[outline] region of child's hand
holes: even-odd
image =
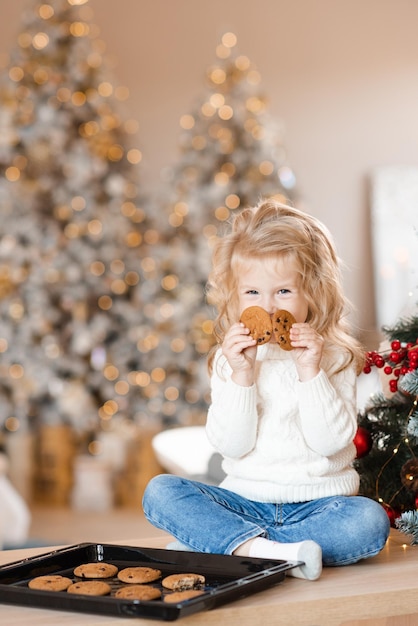
[[[291,353],[296,365],[299,377],[302,382],[313,378],[320,372],[320,365],[323,349],[323,337],[318,333],[307,323],[297,323],[292,325],[290,332],[290,338],[293,348]]]
[[[232,380],[238,384],[245,386],[251,386],[254,381],[254,371],[257,349],[257,342],[250,336],[248,327],[247,329],[243,323],[237,323],[232,325],[226,334],[222,346],[222,351],[233,371],[232,376]]]

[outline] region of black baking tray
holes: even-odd
[[[25,606],[127,617],[139,617],[171,621],[201,611],[213,609],[221,605],[265,589],[284,580],[286,571],[302,563],[283,561],[140,547],[124,546],[100,543],[81,543],[4,565],[0,567],[0,602]],[[163,577],[175,573],[191,573],[204,574],[206,581],[203,594],[189,600],[171,604],[162,600],[144,601],[120,599],[111,596],[86,596],[57,592],[32,590],[28,586],[29,580],[37,576],[52,574],[60,574],[78,580],[72,572],[75,567],[83,563],[100,561],[114,564],[120,569],[127,567],[144,566],[160,569]],[[112,593],[122,584],[116,578],[106,581],[111,584]],[[158,582],[152,586],[160,586]]]

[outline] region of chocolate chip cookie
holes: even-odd
[[[273,334],[279,346],[284,350],[289,351],[293,349],[290,340],[290,328],[296,321],[292,314],[285,310],[277,310],[272,317]]]
[[[240,321],[249,329],[251,337],[256,340],[257,344],[261,345],[269,342],[272,336],[272,321],[270,315],[262,307],[256,306],[252,306],[245,309],[241,314]]]

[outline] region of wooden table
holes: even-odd
[[[407,536],[393,530],[386,546],[378,556],[355,565],[338,568],[326,568],[319,580],[314,582],[288,577],[281,583],[269,589],[210,611],[199,613],[181,619],[177,622],[186,626],[220,625],[231,626],[412,626],[418,626],[418,546],[410,546]],[[108,617],[97,615],[23,607],[12,605],[0,604],[0,623],[5,626],[56,626],[60,625],[95,626],[146,626],[161,625],[169,622],[136,618]],[[49,551],[44,548],[0,552],[0,565]],[[149,547],[164,547],[170,538],[157,538],[119,542],[126,545]]]

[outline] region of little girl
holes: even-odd
[[[339,262],[329,233],[318,220],[293,208],[269,200],[242,211],[234,219],[230,233],[219,240],[213,255],[213,268],[208,284],[210,300],[218,309],[214,332],[219,344],[210,356],[211,398],[206,429],[211,444],[221,453],[226,476],[218,488],[173,475],[158,475],[147,486],[143,503],[145,515],[152,524],[169,532],[177,540],[171,547],[202,552],[299,561],[305,564],[288,571],[292,575],[313,580],[320,576],[323,566],[346,565],[377,554],[386,542],[390,527],[388,516],[377,502],[357,495],[359,478],[352,465],[355,454],[353,439],[357,429],[356,378],[362,364],[363,352],[358,344],[348,333],[344,318],[348,304],[342,292]],[[283,351],[273,339],[268,343],[259,346],[239,320],[243,309],[254,305],[262,307],[271,315],[278,309],[288,310],[296,320],[290,331],[291,351]]]

